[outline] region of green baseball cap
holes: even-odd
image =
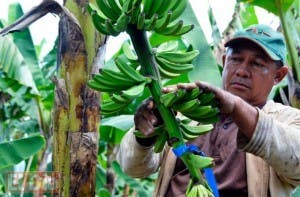
[[[241,42],[249,41],[254,43],[256,44],[266,52],[272,60],[278,60],[282,61],[283,64],[286,64],[286,61],[287,51],[283,35],[281,33],[274,30],[270,27],[266,25],[258,24],[257,25],[253,25],[243,30],[238,31],[234,34],[233,38],[228,41],[225,43],[225,47],[229,47]]]

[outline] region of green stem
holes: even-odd
[[[300,81],[300,69],[298,53],[294,44],[293,38],[291,34],[291,29],[289,28],[293,28],[291,24],[290,26],[287,21],[291,19],[288,19],[287,14],[288,11],[285,13],[281,7],[280,1],[276,0],[276,4],[278,9],[280,19],[285,37],[286,44],[288,49],[291,61],[291,65],[295,72],[294,73],[297,80],[298,81]]]
[[[153,80],[148,86],[160,113],[168,131],[170,141],[168,141],[172,147],[177,147],[181,145],[185,144],[177,121],[175,116],[172,110],[166,107],[160,102],[160,98],[162,94],[162,86],[159,73],[155,59],[153,54],[152,49],[148,41],[145,31],[138,30],[135,26],[129,25],[127,29],[127,33],[129,34],[140,63],[142,67],[142,71],[145,76],[151,76]],[[185,153],[181,158],[185,164],[188,169],[193,180],[203,182],[199,169],[195,168],[191,160],[189,155],[193,153]]]

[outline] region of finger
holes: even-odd
[[[153,133],[154,131],[154,127],[151,122],[146,119],[142,116],[135,116],[134,120],[135,122],[136,129],[143,133],[145,135],[149,135]]]
[[[176,92],[178,88],[177,87],[176,85],[170,85],[172,86],[167,86],[162,88],[162,91],[163,93]]]
[[[177,86],[178,89],[182,89],[191,90],[195,88],[199,88],[198,87],[195,83],[179,83]]]
[[[204,82],[196,81],[195,83],[199,88],[203,90],[203,92],[210,92],[215,93],[217,92],[217,88],[213,86],[208,83]]]

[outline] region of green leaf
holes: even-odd
[[[195,68],[188,74],[190,81],[195,81],[199,80],[208,82],[216,86],[221,87],[221,77],[216,60],[211,50],[211,48],[207,41],[200,25],[198,21],[190,4],[188,4],[182,16],[183,21],[184,20],[186,24],[194,24],[195,28],[188,33],[183,36],[189,43],[193,43],[194,49],[199,51],[199,55],[193,62]]]
[[[22,55],[16,46],[8,36],[5,37],[0,37],[0,69],[2,69],[7,75],[9,77],[18,81],[22,84],[28,87],[31,87],[34,94],[38,94],[38,91],[34,82],[32,74],[30,70],[26,64]]]
[[[18,140],[11,141],[0,143],[0,168],[4,168],[5,167],[17,164],[22,161],[28,158],[36,153],[44,146],[45,142],[45,140],[43,136],[39,135],[35,135],[27,138],[25,138]]]
[[[103,197],[111,197],[111,195],[109,191],[105,188],[101,188],[98,192],[98,196]]]
[[[284,11],[282,12],[287,12],[292,4],[293,4],[294,0],[259,0],[238,0],[238,2],[246,2],[252,5],[258,6],[268,11],[274,13],[272,14],[278,15],[279,13],[279,9],[282,10]],[[276,5],[276,1],[278,1],[279,5]]]
[[[109,143],[116,144],[120,144],[121,141],[126,132],[126,131],[120,129],[115,127],[118,125],[113,126],[109,126],[101,125],[99,129],[100,129],[100,132],[101,140],[103,140]]]
[[[25,28],[25,29],[19,32],[15,32],[12,34],[13,40],[23,57],[31,72],[36,85],[38,86],[42,84],[43,84],[44,79],[40,68],[39,67],[38,58],[36,53],[35,48],[29,28]],[[24,14],[20,4],[18,3],[14,3],[9,5],[9,23],[12,23],[22,16]]]
[[[240,17],[243,28],[245,28],[249,27],[249,26],[254,24],[258,24],[258,19],[255,12],[254,6],[247,4],[242,4],[241,7],[240,13]]]
[[[119,164],[115,161],[111,163],[111,165],[116,174],[120,179],[124,179],[124,180],[128,185],[130,187],[136,190],[138,194],[138,196],[148,197],[153,196],[147,192],[141,185],[139,181],[130,177],[123,172]]]
[[[101,120],[101,125],[106,126],[113,126],[121,130],[123,130],[125,131],[132,127],[134,123],[133,119],[133,115],[122,115],[118,116],[107,118]]]
[[[97,165],[96,172],[96,189],[97,193],[105,186],[106,182],[106,172],[104,168],[99,165]]]

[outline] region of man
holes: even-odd
[[[223,58],[223,90],[204,83],[199,82],[188,84],[180,84],[176,88],[199,88],[216,93],[215,97],[219,101],[221,118],[214,126],[213,131],[191,142],[199,147],[207,155],[214,159],[214,172],[218,185],[220,196],[251,196],[255,197],[278,196],[289,196],[295,187],[300,184],[300,110],[266,100],[272,87],[280,82],[288,72],[288,68],[284,65],[286,61],[286,47],[281,34],[264,25],[256,25],[242,31],[237,32],[232,39],[225,44],[227,48],[226,53]],[[163,156],[159,154],[153,154],[152,147],[155,139],[151,138],[144,140],[138,139],[130,131],[123,139],[118,156],[119,161],[124,171],[134,177],[145,177],[154,172],[161,166],[154,196],[184,196],[189,177],[188,171],[180,160],[175,158],[173,152],[167,149]],[[135,117],[136,128],[147,135],[151,134],[158,121],[155,111],[153,102],[147,101],[138,111]],[[172,91],[172,87],[164,89],[165,92]]]

